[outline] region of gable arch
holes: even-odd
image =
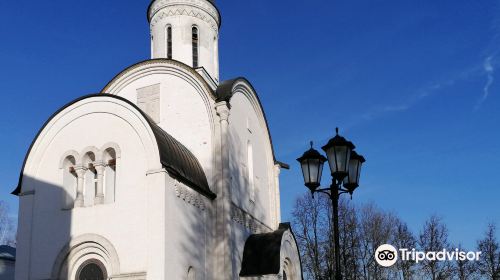
[[[276,159],[273,145],[268,123],[262,104],[258,95],[255,89],[251,83],[244,77],[237,78],[225,81],[220,84],[216,91],[216,101],[218,102],[225,101],[231,104],[232,97],[238,94],[242,94],[249,101],[253,108],[258,118],[260,127],[263,129],[268,139],[268,143],[266,151],[271,158],[271,163],[279,163]]]
[[[101,93],[108,93],[114,95],[119,95],[122,90],[128,85],[142,78],[156,74],[166,74],[178,77],[185,81],[193,87],[202,99],[208,116],[212,133],[214,133],[214,120],[215,112],[213,106],[216,95],[209,85],[202,76],[191,67],[179,61],[169,59],[159,58],[157,59],[146,60],[135,64],[127,68],[116,75],[101,91]]]
[[[127,100],[102,94],[84,96],[71,102],[59,110],[50,117],[40,130],[34,139],[27,153],[21,170],[17,187],[11,194],[18,195],[22,193],[23,180],[25,176],[33,178],[37,177],[38,163],[60,131],[70,123],[83,115],[95,113],[104,113],[112,115],[126,121],[140,139],[144,147],[147,160],[147,168],[150,170],[156,170],[162,168],[159,155],[159,150],[155,136],[148,122],[141,112],[131,104]],[[68,154],[77,156],[77,163],[82,164],[82,153],[93,152],[96,157],[100,157],[99,150],[95,147],[87,147],[80,153],[73,151],[65,152]],[[109,110],[109,106],[115,109]]]
[[[195,70],[191,67],[179,61],[159,58],[140,62],[129,67],[118,74],[103,88],[102,92],[106,92],[112,95],[125,98],[146,110],[153,118],[154,122],[184,144],[199,160],[210,182],[215,183],[215,173],[213,169],[213,165],[216,158],[217,118],[214,105],[215,101],[214,84],[207,82],[201,74],[203,70]]]
[[[33,141],[27,153],[21,170],[17,187],[11,194],[19,195],[23,193],[23,182],[24,176],[36,178],[40,160],[48,149],[59,132],[71,122],[81,117],[95,113],[111,115],[126,122],[137,136],[144,150],[147,171],[156,171],[164,168],[168,170],[170,175],[175,177],[184,182],[191,187],[211,199],[215,199],[216,195],[210,190],[205,173],[196,157],[183,145],[158,126],[143,112],[134,104],[124,98],[107,94],[94,94],[79,98],[60,109],[46,122]],[[83,152],[92,151],[97,152],[96,157],[101,156],[97,147],[83,148]]]

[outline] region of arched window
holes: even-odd
[[[62,190],[63,194],[63,209],[72,209],[74,206],[74,202],[76,197],[77,185],[77,175],[74,168],[76,161],[73,156],[69,156],[64,159],[63,164],[63,186]]]
[[[167,55],[166,55],[168,59],[172,59],[172,28],[169,24],[166,29],[166,47],[167,47],[166,51]]]
[[[196,280],[196,273],[193,267],[191,267],[188,269],[187,280]]]
[[[116,152],[113,148],[109,148],[105,150],[103,160],[105,165],[103,183],[104,181],[104,203],[113,203],[115,200],[116,176]]]
[[[199,31],[197,27],[193,25],[192,30],[192,49],[193,63],[193,67],[196,68],[198,67],[199,61]]]
[[[253,203],[255,200],[255,192],[254,171],[254,164],[253,147],[250,141],[248,141],[247,144],[247,168],[248,184],[249,198]]]
[[[94,260],[88,260],[81,265],[77,272],[77,275],[76,280],[104,280],[108,279],[107,274],[107,272],[104,266],[100,261]]]
[[[84,206],[90,206],[94,205],[94,199],[96,195],[97,183],[97,172],[94,165],[95,159],[95,153],[89,152],[83,157],[83,167],[87,169],[84,174],[84,186],[83,190],[84,202]]]

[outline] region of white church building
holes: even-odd
[[[224,279],[302,279],[301,264],[296,241],[289,225],[280,221],[280,202],[279,179],[280,170],[289,166],[276,160],[265,115],[254,87],[244,77],[220,82],[218,45],[221,16],[214,2],[207,0],[153,0],[147,11],[150,26],[152,59],[140,62],[120,72],[97,94],[85,96],[71,102],[52,115],[36,136],[26,156],[17,187],[13,193],[20,198],[15,280],[72,279],[77,280],[125,279],[129,280]]]

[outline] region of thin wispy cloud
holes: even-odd
[[[484,65],[477,64],[448,78],[424,86],[407,95],[407,98],[399,103],[391,104],[386,104],[378,106],[375,106],[368,110],[366,112],[350,122],[347,126],[350,127],[358,125],[360,123],[373,120],[388,114],[401,113],[409,110],[413,107],[427,99],[460,82],[471,78],[477,76],[482,72],[484,72]],[[493,69],[493,63],[491,62],[491,66]]]
[[[487,76],[487,81],[483,89],[483,93],[481,97],[477,103],[474,109],[477,110],[481,107],[482,104],[486,101],[490,94],[490,89],[494,81],[494,72],[495,70],[493,64],[492,65],[493,56],[488,56],[485,60],[483,64],[483,69]]]

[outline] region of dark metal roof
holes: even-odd
[[[245,244],[243,256],[242,267],[240,273],[240,277],[253,277],[267,275],[275,275],[280,273],[281,263],[280,253],[281,251],[281,246],[283,235],[287,230],[291,230],[290,223],[283,223],[279,225],[279,229],[273,232],[267,233],[250,235]]]
[[[244,77],[239,77],[233,79],[222,81],[217,88],[215,94],[216,98],[216,102],[220,102],[225,101],[230,105],[230,100],[233,95],[233,88],[236,83],[240,81],[244,81],[251,87],[253,92],[256,93],[255,89],[251,83]],[[272,136],[271,138],[268,122],[261,102],[259,96],[256,94],[255,95],[259,105],[262,110],[267,129],[269,133],[269,138],[270,140],[274,163],[280,165],[280,167],[286,169],[290,169],[290,166],[287,164],[276,160],[274,149],[272,142]]]
[[[211,199],[215,199],[216,195],[210,190],[205,174],[197,158],[182,144],[148,118],[148,120],[157,141],[160,153],[160,159],[162,164],[172,176],[185,183],[197,191]]]
[[[0,245],[0,259],[15,261],[16,253],[16,248],[10,246],[4,245]]]
[[[11,194],[18,195],[21,193],[21,189],[25,165],[28,157],[35,142],[40,134],[49,122],[57,115],[65,109],[78,102],[85,99],[103,96],[120,100],[127,103],[141,113],[144,118],[146,119],[154,134],[158,145],[161,164],[166,168],[170,175],[189,186],[203,195],[211,199],[215,199],[216,195],[210,190],[206,176],[197,158],[183,145],[169,134],[162,129],[143,112],[138,106],[123,97],[102,93],[97,94],[93,94],[81,97],[65,105],[51,116],[42,127],[33,141],[26,155],[20,175],[17,187]]]

